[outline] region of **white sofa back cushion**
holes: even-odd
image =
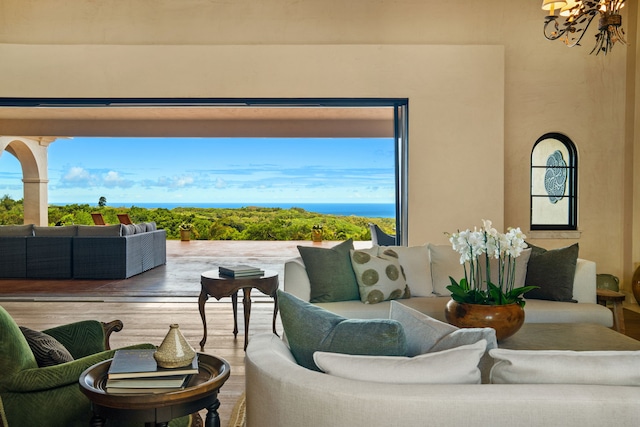
[[[385,258],[397,258],[405,274],[407,283],[411,292],[412,296],[421,297],[429,297],[434,296],[428,246],[428,244],[420,246],[413,246],[409,247],[399,246],[380,246],[378,250],[378,256]]]
[[[495,361],[490,373],[490,381],[495,384],[581,384],[627,386],[640,386],[640,351],[573,351],[551,350],[520,350],[493,349],[488,352]]]
[[[439,352],[429,353],[412,357],[349,355],[345,354],[322,352],[315,352],[313,356],[316,364],[321,370],[330,375],[356,380],[401,384],[479,384],[481,379],[478,364],[486,349],[487,340],[481,340],[473,344],[466,345]]]

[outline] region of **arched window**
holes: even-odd
[[[575,145],[567,136],[559,133],[547,133],[539,138],[533,146],[531,160],[531,230],[577,230],[577,153]]]

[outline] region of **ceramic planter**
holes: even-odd
[[[519,304],[495,305],[489,305],[458,303],[452,299],[447,304],[445,310],[445,316],[448,322],[453,325],[461,328],[482,327],[490,327],[496,330],[496,336],[498,341],[502,340],[511,336],[517,332],[523,324],[525,319],[524,309]]]

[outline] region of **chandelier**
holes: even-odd
[[[594,18],[598,15],[598,32],[595,36],[596,42],[590,54],[603,52],[606,56],[616,42],[626,44],[622,27],[622,18],[619,11],[625,5],[625,0],[543,0],[541,9],[549,11],[544,24],[544,36],[549,40],[561,39],[568,47],[578,46]],[[559,10],[559,16],[554,15]]]

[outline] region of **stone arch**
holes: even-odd
[[[44,226],[48,225],[48,145],[57,138],[47,137],[25,137],[3,136],[0,139],[0,155],[5,151],[16,157],[21,165],[23,177],[24,223]]]

